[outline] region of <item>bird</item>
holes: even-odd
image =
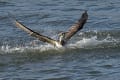
[[[41,34],[37,32],[36,32],[22,24],[22,23],[15,19],[14,22],[16,26],[17,27],[28,33],[29,35],[34,37],[43,42],[44,42],[48,43],[58,48],[60,48],[64,46],[66,45],[64,44],[68,43],[66,42],[70,40],[72,36],[76,34],[76,33],[82,29],[83,29],[84,24],[86,23],[88,18],[88,14],[86,10],[84,13],[83,12],[81,16],[79,20],[78,18],[78,21],[71,26],[66,32],[62,32],[58,34],[58,40],[53,39],[47,36]]]

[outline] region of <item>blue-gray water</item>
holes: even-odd
[[[0,80],[119,80],[120,78],[120,0],[0,0]],[[87,22],[84,27],[84,29],[77,33],[68,43],[65,48],[57,49],[50,45],[46,44],[31,37],[26,33],[19,29],[15,27],[10,18],[14,16],[17,19],[25,25],[34,30],[42,34],[55,38],[59,31],[65,31],[75,22],[79,19],[84,10],[88,10],[89,18]]]

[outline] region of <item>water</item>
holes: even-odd
[[[0,80],[119,80],[120,72],[120,62],[119,64],[120,56],[120,17],[119,19],[120,13],[120,1],[118,0],[68,0],[70,1],[64,0],[26,0],[0,0]],[[55,38],[59,31],[66,31],[74,22],[78,20],[81,15],[84,11],[84,10],[88,10],[89,18],[87,22],[84,27],[84,29],[77,33],[68,43],[65,48],[55,48],[52,46],[37,40],[31,37],[21,30],[15,27],[15,26],[9,18],[13,16],[20,21],[25,25],[34,30],[45,35]]]

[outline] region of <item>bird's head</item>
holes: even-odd
[[[62,32],[58,34],[58,41],[63,45],[65,41],[64,42],[65,38],[65,32]]]

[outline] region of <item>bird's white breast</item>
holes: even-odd
[[[57,48],[58,47],[59,48],[63,47],[59,42],[55,42]]]

